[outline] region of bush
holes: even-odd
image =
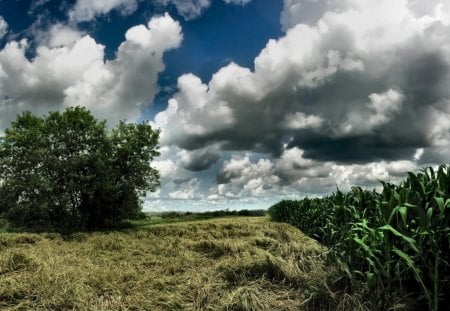
[[[146,124],[127,124],[121,121],[116,128],[108,132],[105,121],[99,122],[84,107],[68,108],[64,113],[52,112],[48,116],[38,117],[28,112],[22,113],[5,132],[5,136],[0,142],[0,211],[13,225],[41,231],[55,230],[64,231],[105,228],[116,224],[126,218],[140,216],[140,204],[139,197],[147,191],[154,191],[159,185],[159,173],[150,166],[150,161],[159,154],[156,150],[159,133]]]

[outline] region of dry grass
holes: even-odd
[[[323,249],[320,245],[289,225],[269,222],[265,217],[235,217],[147,226],[125,232],[99,233],[80,233],[64,238],[56,234],[0,234],[0,309],[5,310],[290,310],[308,309],[308,299],[322,286],[329,273],[319,256]]]

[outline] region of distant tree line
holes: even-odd
[[[263,216],[266,214],[266,210],[261,209],[251,210],[246,209],[238,210],[231,210],[225,209],[227,210],[222,210],[199,212],[186,212],[168,211],[170,212],[155,213],[164,219],[174,219],[182,217],[188,217],[192,216],[192,218],[197,219],[205,219],[222,217],[231,216],[243,216],[254,217]]]
[[[21,113],[6,131],[0,142],[0,214],[16,226],[36,230],[91,230],[111,227],[126,218],[135,217],[141,213],[140,197],[148,191],[154,191],[159,186],[160,178],[158,171],[150,166],[151,161],[159,154],[157,150],[159,131],[154,131],[149,125],[120,122],[114,129],[108,130],[105,121],[99,121],[84,107],[67,108],[64,112],[52,112],[41,118],[28,112]]]

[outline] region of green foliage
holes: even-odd
[[[220,217],[233,216],[249,216],[247,217],[264,216],[265,214],[265,210],[250,210],[245,209],[241,210],[221,210],[200,212],[196,213],[190,212],[174,212],[176,211],[159,213],[159,216],[164,219],[173,219],[180,218],[187,219],[185,218],[198,219],[207,219]]]
[[[292,224],[329,247],[331,258],[339,263],[342,269],[349,277],[352,282],[365,281],[372,290],[372,294],[383,299],[394,290],[399,290],[413,294],[431,310],[438,310],[450,304],[448,294],[450,289],[450,168],[443,165],[436,172],[432,167],[424,169],[418,174],[408,173],[408,177],[399,185],[382,182],[383,188],[381,192],[363,190],[359,187],[354,187],[346,195],[338,190],[330,196],[319,199],[305,199],[297,201],[281,201],[269,209],[269,214],[273,220],[285,222]]]
[[[139,196],[148,191],[154,191],[159,184],[159,173],[150,166],[150,161],[159,154],[156,150],[159,133],[146,124],[127,124],[122,122],[109,133],[105,121],[99,122],[84,107],[68,108],[64,113],[52,112],[48,116],[38,117],[28,112],[22,113],[5,132],[5,136],[0,143],[0,178],[2,182],[0,189],[0,210],[13,225],[38,230],[65,230],[69,231],[109,227],[126,218],[138,216],[140,211]]]

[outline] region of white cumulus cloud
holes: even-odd
[[[0,15],[0,39],[7,33],[8,29],[8,25],[4,18]]]
[[[104,15],[115,9],[120,9],[120,13],[126,15],[132,13],[137,7],[137,0],[97,0],[93,1],[89,0],[77,0],[77,1],[72,9],[69,13],[70,20],[78,22],[89,21],[100,15]]]
[[[369,188],[379,185],[378,179],[395,182],[402,178],[404,172],[417,170],[423,164],[446,163],[450,146],[450,30],[448,1],[382,0],[359,1],[355,0],[285,0],[281,20],[285,33],[279,38],[269,40],[254,61],[254,70],[231,63],[218,70],[209,81],[204,81],[192,74],[180,76],[177,93],[169,101],[168,108],[158,114],[152,124],[162,129],[162,144],[181,149],[179,165],[188,167],[195,163],[206,169],[214,160],[221,165],[216,177],[217,185],[211,187],[206,195],[210,199],[230,199],[280,195],[292,193],[327,193],[337,188],[348,190],[353,184]],[[215,146],[213,155],[206,152],[211,145]],[[220,151],[226,160],[216,160]],[[204,192],[204,184],[196,190]]]
[[[157,75],[164,69],[163,56],[165,51],[178,47],[182,39],[181,26],[167,14],[163,16],[152,18],[148,24],[132,27],[126,34],[126,39],[118,49],[116,58],[110,61],[104,61],[104,47],[88,35],[82,35],[62,27],[57,27],[50,30],[48,46],[42,45],[37,48],[35,56],[31,61],[25,56],[29,47],[27,41],[10,41],[0,52],[0,129],[6,128],[17,113],[26,109],[38,114],[70,106],[79,105],[87,107],[98,117],[108,119],[112,124],[121,119],[134,120],[138,118],[143,107],[150,104],[158,90]]]
[[[448,84],[450,80],[450,39],[446,16],[441,12],[445,1],[435,1],[421,16],[411,9],[411,1],[372,0],[363,2],[352,0],[315,1],[311,0],[286,0],[282,20],[287,32],[278,39],[271,39],[255,59],[253,70],[231,63],[217,71],[209,82],[203,82],[192,74],[180,78],[179,91],[169,102],[169,108],[155,117],[155,124],[162,129],[164,143],[192,150],[202,148],[211,143],[219,143],[222,149],[228,151],[251,151],[278,155],[284,144],[304,150],[306,158],[351,162],[356,160],[363,162],[386,160],[398,160],[412,156],[417,148],[423,148],[450,143],[446,117],[437,117],[437,113],[447,111],[446,103],[450,98]],[[425,122],[432,118],[438,119],[435,123]]]
[[[301,112],[296,112],[296,113],[288,115],[287,115],[285,119],[287,129],[295,129],[316,128],[320,128],[324,121],[325,120],[320,117],[312,115],[308,116]]]
[[[121,15],[128,15],[133,13],[137,9],[139,2],[144,0],[97,0],[93,1],[89,0],[77,0],[74,6],[69,12],[70,20],[76,22],[81,22],[90,21],[99,16],[106,15],[116,9]],[[197,18],[202,15],[205,10],[211,6],[211,0],[155,0],[153,4],[164,7],[173,6],[182,17],[187,20],[191,20]],[[251,0],[224,0],[225,3],[230,4],[241,5],[243,6],[251,2]]]
[[[194,19],[202,15],[203,11],[211,5],[210,0],[156,0],[161,4],[166,6],[171,4],[176,8],[177,12],[187,20]]]

